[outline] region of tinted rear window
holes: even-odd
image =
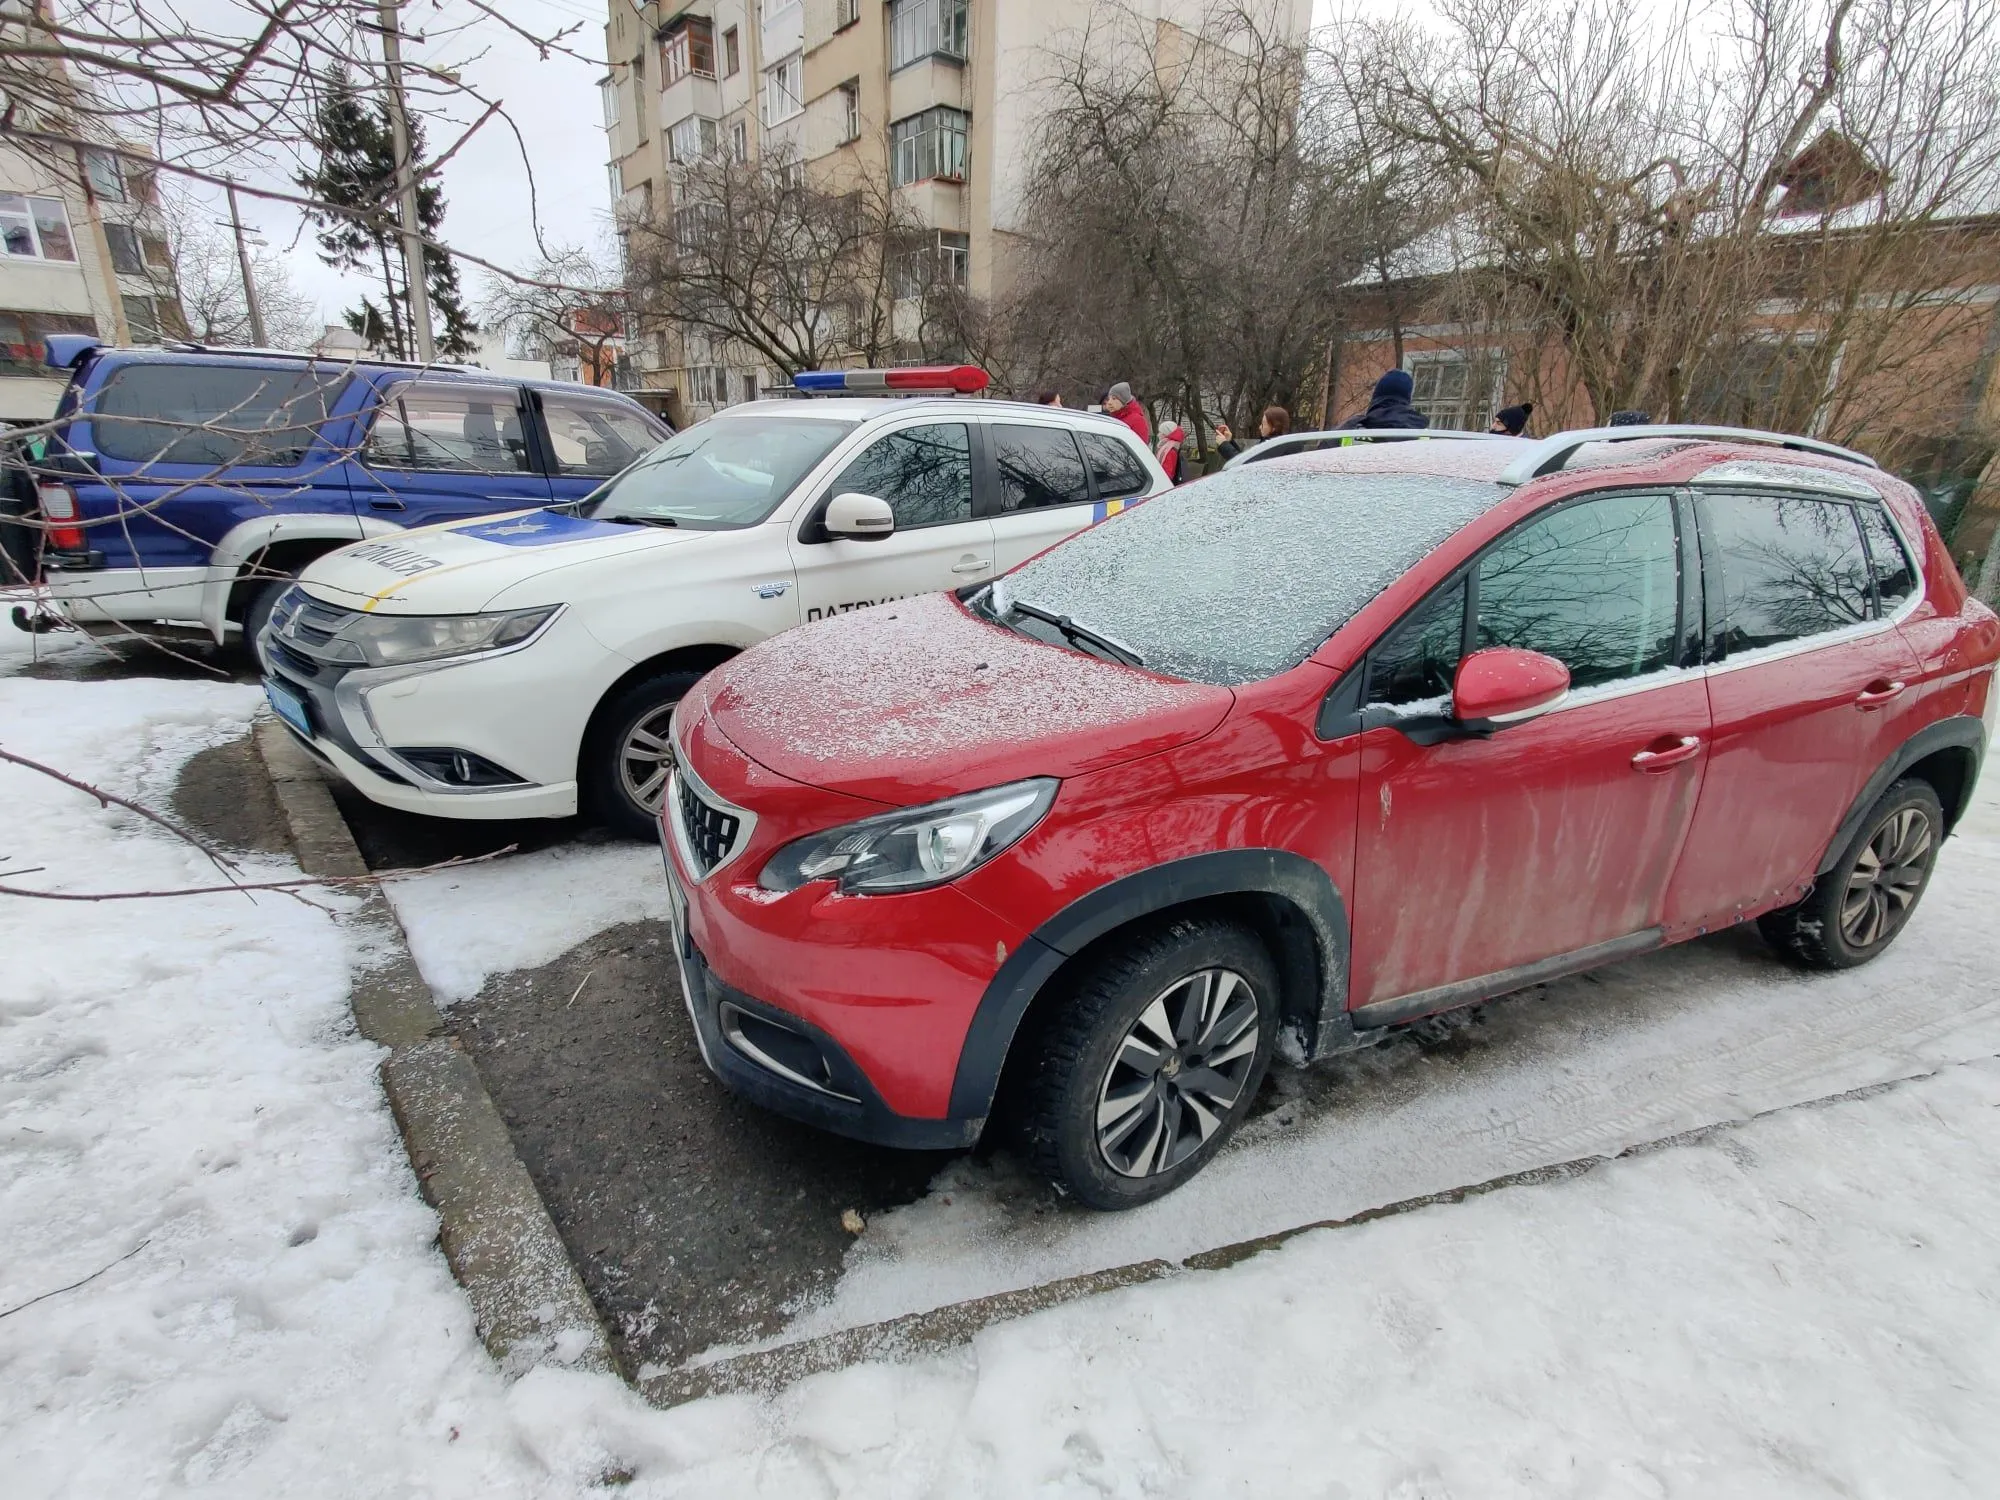
[[[1393,474],[1339,474],[1250,466],[1163,494],[1077,536],[996,582],[984,604],[1002,616],[1015,599],[1063,616],[1138,653],[1146,668],[1166,676],[1224,685],[1265,678],[1300,662],[1377,594],[1449,536],[1511,492],[1490,481]]]
[[[129,463],[197,464],[212,467],[241,465],[290,467],[301,463],[346,376],[344,372],[295,367],[273,369],[239,365],[157,364],[131,364],[113,373],[91,402],[93,446],[103,456]]]

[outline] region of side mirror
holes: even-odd
[[[1559,661],[1544,654],[1510,647],[1495,647],[1474,652],[1462,659],[1455,674],[1452,702],[1453,719],[1464,729],[1484,733],[1536,717],[1559,705],[1569,695],[1570,671]]]
[[[889,504],[880,498],[862,493],[848,492],[835,495],[828,505],[823,521],[826,532],[835,538],[870,539],[885,537],[893,533],[895,526],[894,514]]]

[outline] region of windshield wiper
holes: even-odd
[[[1121,643],[1077,623],[1067,615],[1059,614],[1019,600],[1009,602],[1008,612],[1024,615],[1052,626],[1073,644],[1081,643],[1093,646],[1110,659],[1132,667],[1143,667],[1143,661],[1140,655]]]
[[[614,524],[642,525],[666,527],[678,527],[679,523],[675,518],[663,516],[624,515],[626,516],[592,517]]]

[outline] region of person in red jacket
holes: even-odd
[[[1110,387],[1102,403],[1103,410],[1126,424],[1142,442],[1151,444],[1151,428],[1143,408],[1135,399],[1131,385],[1125,382],[1118,382]]]

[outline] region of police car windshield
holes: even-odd
[[[809,470],[856,424],[849,420],[768,415],[731,416],[724,413],[684,429],[602,486],[579,506],[580,513],[599,520],[667,524],[694,529],[732,529],[762,523]]]
[[[1063,644],[1069,633],[1033,623],[1054,617],[1112,643],[1161,675],[1222,686],[1264,679],[1301,662],[1380,591],[1462,526],[1512,492],[1490,481],[1436,475],[1323,472],[1270,463],[1227,472],[1153,498],[1061,544],[1000,579],[973,601],[974,610],[1002,625]]]

